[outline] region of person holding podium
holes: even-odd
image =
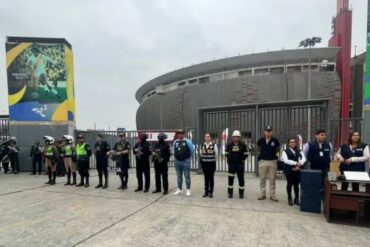
[[[368,145],[362,142],[360,132],[355,131],[349,134],[348,142],[342,145],[336,154],[336,156],[340,163],[339,169],[342,174],[346,171],[350,171],[365,172],[365,163],[369,158],[369,149]],[[342,182],[341,191],[348,191],[349,182]],[[359,192],[359,183],[352,183],[352,191]]]

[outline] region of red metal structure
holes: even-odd
[[[336,69],[340,77],[342,82],[341,97],[341,105],[340,118],[345,119],[349,119],[350,93],[351,67],[351,49],[352,27],[352,12],[349,8],[349,0],[337,0],[337,14],[335,18],[333,18],[333,35],[329,41],[329,47],[340,47],[341,49],[337,57],[336,65]],[[347,125],[345,120],[341,127],[341,133],[339,137],[339,141],[342,142],[346,140],[348,135],[348,122]]]

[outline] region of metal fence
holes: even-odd
[[[116,131],[94,130],[75,130],[75,137],[78,134],[83,134],[87,143],[89,144],[93,152],[95,151],[94,148],[96,142],[96,138],[98,134],[102,134],[104,136],[104,140],[108,142],[112,149],[113,149],[115,143],[119,141],[118,132]],[[132,168],[136,167],[136,160],[132,150],[135,144],[137,143],[139,134],[142,133],[149,133],[176,132],[176,130],[141,130],[139,131],[124,131],[126,134],[126,140],[130,143],[132,148],[129,154],[130,165]],[[191,167],[193,170],[199,168],[199,165],[197,161],[199,156],[197,149],[194,155],[191,160]],[[196,130],[193,128],[186,128],[186,138],[192,139],[196,134]],[[90,168],[96,168],[96,164],[95,155],[92,155],[90,159]],[[109,159],[109,169],[114,171],[115,167],[115,162]],[[173,167],[174,165],[174,159],[172,154],[168,166]],[[172,140],[167,142],[170,144],[172,151]],[[152,145],[157,141],[149,141]],[[153,167],[153,162],[151,162],[151,167]]]
[[[9,123],[9,119],[6,117],[4,117],[0,116],[0,141],[10,138],[10,132]]]
[[[242,135],[242,139],[248,146],[250,155],[246,161],[246,172],[258,174],[256,142],[262,135],[264,126],[271,125],[274,130],[274,136],[278,138],[283,145],[289,137],[296,137],[299,133],[306,141],[310,139],[311,133],[318,129],[328,129],[329,125],[328,118],[328,106],[329,100],[316,100],[289,102],[283,102],[263,104],[238,105],[232,106],[209,108],[203,108],[199,109],[199,135],[198,140],[201,140],[205,133],[209,132],[220,146],[222,140],[221,135],[226,128],[229,128],[229,136],[228,141],[230,141],[230,137],[233,130],[240,130]],[[217,171],[227,171],[227,164],[224,156],[221,151],[218,158]]]

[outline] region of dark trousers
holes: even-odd
[[[37,170],[39,174],[41,174],[42,168],[42,158],[41,156],[39,157],[32,157],[32,173],[35,174],[36,174],[36,163],[37,165],[38,170],[37,168]]]
[[[235,175],[236,173],[238,178],[239,184],[239,195],[244,195],[244,183],[245,185],[244,177],[245,165],[243,164],[229,164],[228,177],[228,193],[232,195],[233,193],[233,187]]]
[[[4,173],[8,173],[9,169],[9,162],[2,162],[3,167],[4,169]]]
[[[286,187],[288,198],[292,199],[292,187],[294,187],[294,192],[295,198],[299,198],[299,191],[300,175],[300,171],[294,171],[290,169],[293,169],[289,167],[287,171],[285,172],[287,181],[287,185]]]
[[[9,157],[11,158],[10,159],[12,170],[13,174],[15,172],[19,172],[19,160],[18,155],[13,155]]]
[[[77,162],[79,174],[81,178],[81,183],[85,183],[84,182],[85,177],[86,179],[87,184],[89,181],[89,160],[85,159],[81,160],[77,160],[79,161]]]
[[[343,191],[347,191],[349,186],[349,182],[342,182],[341,189]],[[352,191],[359,192],[359,183],[352,183]]]
[[[129,163],[116,163],[116,167],[118,168],[118,167],[120,168],[120,172],[118,174],[120,178],[121,182],[122,187],[123,186],[127,186],[128,182],[129,175],[128,171],[129,167]]]
[[[102,184],[103,176],[104,174],[105,182],[106,184],[108,180],[108,164],[106,160],[101,161],[97,160],[97,168],[99,180],[99,184]]]
[[[201,165],[203,172],[205,181],[204,185],[205,191],[205,193],[213,193],[214,187],[214,176],[216,169],[216,162],[205,162],[201,161]],[[244,187],[244,182],[243,185]]]
[[[156,189],[157,191],[161,191],[161,177],[163,181],[163,187],[164,191],[168,192],[168,163],[166,162],[159,163],[158,161],[155,161],[154,165],[155,175]]]
[[[148,190],[150,187],[150,166],[149,161],[147,162],[137,162],[136,167],[136,174],[138,182],[138,189],[141,190],[143,189],[143,176],[144,174],[145,182],[145,190]]]

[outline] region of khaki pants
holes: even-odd
[[[50,168],[52,172],[56,172],[56,167],[57,167],[55,162],[52,162],[52,160],[48,158],[45,158],[45,162],[47,170],[50,166]]]
[[[64,160],[65,168],[67,173],[70,169],[71,172],[75,172],[76,170],[76,166],[75,162],[73,162],[71,157],[65,157]]]
[[[266,179],[268,176],[269,180],[270,192],[270,197],[271,197],[275,198],[276,180],[277,165],[277,161],[275,160],[260,160],[259,162],[259,166],[260,186],[261,196],[266,196]]]

